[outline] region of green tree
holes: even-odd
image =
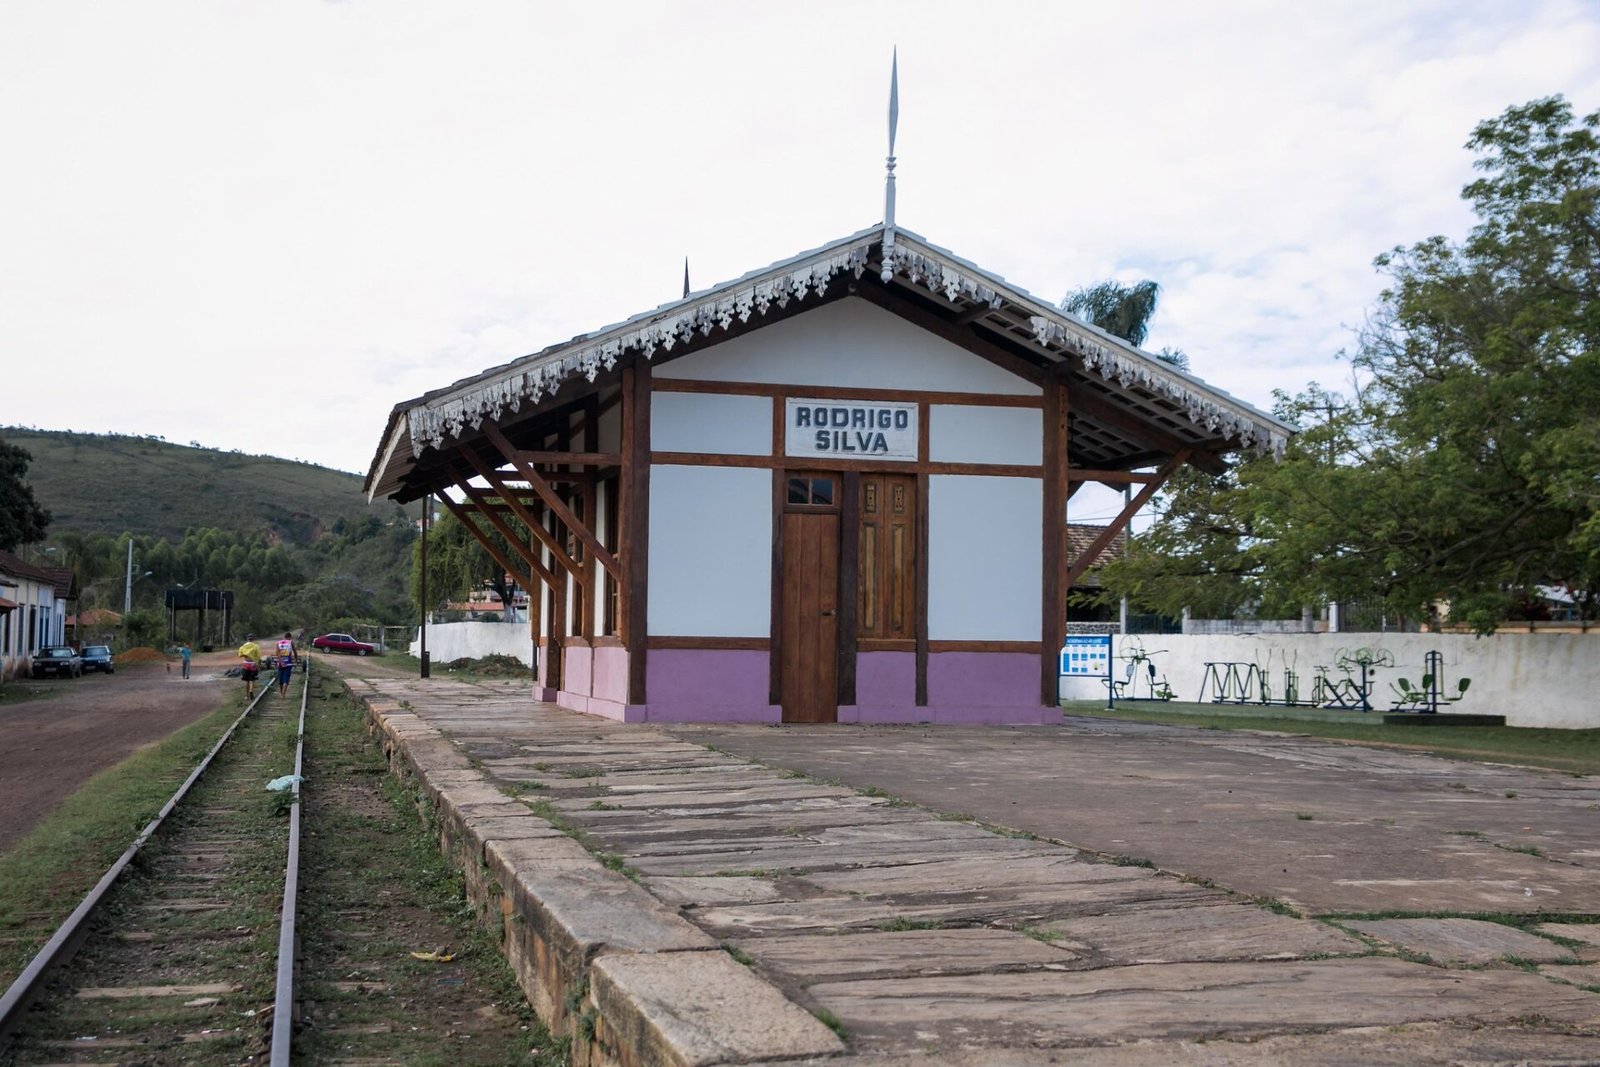
[[[1267,604],[1377,596],[1393,614],[1419,618],[1445,606],[1451,617],[1486,633],[1544,586],[1567,586],[1591,613],[1600,589],[1600,130],[1600,111],[1579,120],[1558,96],[1515,107],[1477,127],[1468,143],[1481,175],[1463,190],[1479,220],[1463,243],[1437,236],[1378,258],[1390,279],[1354,357],[1356,392],[1348,401],[1312,387],[1298,398],[1280,397],[1279,414],[1307,426],[1281,462],[1256,456],[1209,484],[1177,483],[1165,498],[1166,514],[1126,559],[1105,569],[1107,587],[1138,597],[1170,600],[1192,594],[1197,604],[1228,575],[1242,583],[1237,597]]]
[[[503,605],[511,604],[512,591],[503,569],[476,538],[450,513],[431,525],[427,539],[428,553],[427,583],[431,609],[451,600],[464,600],[470,592],[488,584],[495,590]],[[412,590],[413,599],[421,599],[421,539],[413,549]],[[489,531],[489,537],[505,557],[514,560],[517,554],[497,532]],[[505,520],[513,532],[527,538],[526,527],[512,515]]]
[[[0,550],[14,551],[21,545],[33,543],[42,539],[51,520],[51,513],[37,502],[30,485],[23,480],[33,456],[27,450],[0,440]]]
[[[1060,308],[1136,346],[1142,346],[1148,335],[1148,328],[1159,303],[1160,286],[1150,279],[1125,286],[1112,279],[1070,292],[1061,302]],[[1190,369],[1189,357],[1180,350],[1164,347],[1155,357],[1184,370]]]
[[[1070,292],[1061,302],[1061,309],[1140,347],[1147,337],[1149,323],[1159,303],[1160,285],[1149,279],[1125,286],[1112,279]]]

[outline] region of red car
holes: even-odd
[[[347,634],[332,633],[316,637],[311,643],[312,647],[323,651],[351,653],[360,656],[379,654],[381,650],[376,645],[359,641]]]

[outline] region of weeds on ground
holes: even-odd
[[[239,714],[238,702],[230,696],[216,711],[94,777],[0,858],[0,988],[9,984],[110,865],[128,847],[197,763]]]

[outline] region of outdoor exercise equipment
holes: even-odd
[[[1205,702],[1209,690],[1211,703],[1278,705],[1291,707],[1302,705],[1301,678],[1293,665],[1297,658],[1291,659],[1288,652],[1280,653],[1284,659],[1281,700],[1275,699],[1271,681],[1273,650],[1266,651],[1265,662],[1225,661],[1206,662],[1198,701]],[[1317,668],[1324,673],[1327,668]]]
[[[1160,674],[1152,657],[1163,653],[1167,650],[1146,651],[1138,637],[1128,637],[1123,640],[1123,652],[1116,658],[1128,661],[1123,680],[1106,679],[1117,699],[1134,700],[1170,701],[1174,699],[1174,694],[1165,675]],[[1138,695],[1139,683],[1143,680],[1147,694],[1143,696]]]
[[[1240,704],[1252,702],[1266,702],[1256,695],[1265,692],[1264,677],[1259,666],[1254,662],[1231,661],[1205,662],[1205,672],[1200,690],[1199,701],[1205,701],[1208,687],[1212,692],[1211,702]]]
[[[1464,677],[1458,679],[1455,694],[1451,697],[1442,693],[1444,660],[1441,653],[1435,650],[1427,652],[1424,658],[1424,673],[1419,687],[1412,687],[1408,679],[1400,677],[1393,688],[1398,697],[1392,706],[1394,710],[1412,710],[1422,714],[1438,714],[1440,704],[1456,703],[1465,697],[1472,679]]]
[[[1336,654],[1334,667],[1343,672],[1343,678],[1330,677],[1327,665],[1317,665],[1312,694],[1312,702],[1314,706],[1347,708],[1365,713],[1372,710],[1370,699],[1374,684],[1373,673],[1376,669],[1394,667],[1393,656],[1386,649],[1364,647],[1352,649],[1339,649]],[[1359,672],[1359,681],[1352,673]]]

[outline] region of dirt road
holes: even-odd
[[[6,851],[41,819],[92,778],[142,747],[159,741],[218,707],[240,683],[221,673],[237,661],[229,654],[195,655],[191,680],[183,680],[175,663],[169,673],[161,664],[121,667],[113,675],[95,674],[78,679],[6,682],[7,688],[36,686],[60,690],[49,698],[0,705],[0,854]]]

